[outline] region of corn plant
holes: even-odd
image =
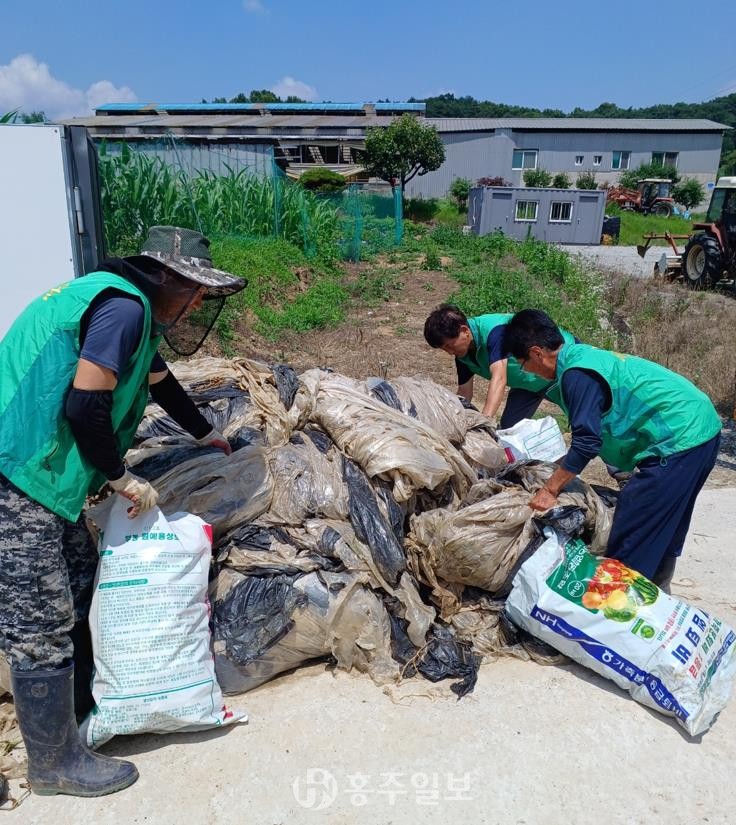
[[[107,247],[111,254],[125,255],[137,252],[150,226],[160,224],[176,225],[199,230],[208,236],[235,235],[250,237],[281,237],[311,254],[318,251],[333,258],[338,230],[338,215],[333,205],[321,201],[301,186],[286,182],[278,177],[260,178],[244,170],[236,171],[228,167],[225,176],[202,170],[193,175],[173,170],[161,159],[130,150],[128,144],[123,144],[119,154],[111,154],[103,142],[99,151],[103,209]]]

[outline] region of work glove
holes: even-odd
[[[132,502],[132,506],[127,509],[129,519],[134,517],[155,507],[158,499],[158,494],[155,488],[146,480],[133,474],[127,469],[121,478],[107,481],[111,488],[118,493]]]
[[[219,431],[212,429],[210,433],[201,438],[197,439],[197,443],[201,446],[211,446],[222,450],[226,455],[230,455],[232,453],[232,449],[226,438]]]

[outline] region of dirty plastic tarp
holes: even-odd
[[[439,509],[419,514],[411,518],[411,530],[406,542],[407,555],[410,568],[416,577],[432,587],[442,606],[442,616],[448,616],[459,607],[458,590],[448,588],[445,583],[475,586],[496,595],[507,595],[519,561],[538,532],[534,522],[537,513],[529,507],[530,493],[542,486],[553,470],[553,465],[539,465],[531,467],[518,467],[510,475],[524,486],[510,485],[508,480],[488,480],[479,482],[470,490],[463,506],[456,510]],[[600,541],[610,530],[611,513],[595,492],[584,482],[577,480],[558,499],[559,508],[574,507],[584,514],[583,528],[588,536],[596,537],[592,552],[602,553],[606,547]]]
[[[495,655],[501,649],[525,656],[488,591],[471,586],[479,570],[488,589],[503,583],[502,572],[539,540],[527,499],[548,468],[506,466],[487,419],[429,380],[414,378],[361,382],[324,370],[309,370],[298,377],[285,365],[270,366],[254,361],[205,358],[172,367],[202,410],[232,442],[233,456],[200,448],[170,426],[151,427],[164,419],[151,405],[138,436],[161,432],[169,434],[140,442],[126,457],[132,468],[149,478],[159,491],[163,508],[195,512],[214,525],[216,564],[211,590],[218,671],[228,692],[246,690],[287,669],[314,658],[331,657],[340,667],[366,670],[380,684],[400,678],[402,670],[445,672],[471,690],[477,668],[474,657]],[[572,499],[582,507],[592,538],[610,522],[610,511],[586,485]],[[455,518],[467,534],[464,548],[430,546],[430,524],[439,537],[447,534]],[[397,623],[415,651],[403,662],[391,653],[392,625]],[[451,555],[464,566],[475,551],[482,556],[465,578],[453,568]],[[488,553],[500,526],[506,531],[500,552]],[[437,622],[437,606],[446,622]],[[410,520],[413,533],[404,541]],[[498,474],[499,480],[480,480]]]
[[[435,490],[448,484],[461,497],[478,477],[459,452],[442,436],[423,423],[372,398],[363,391],[360,383],[346,377],[317,370],[310,370],[301,376],[302,387],[311,398],[311,419],[325,431],[345,454],[358,463],[370,478],[381,477],[392,481],[396,502],[405,502],[420,489]]]
[[[227,694],[247,691],[283,672],[313,659],[333,655],[339,668],[367,672],[379,684],[395,681],[399,673],[399,664],[391,656],[391,635],[389,618],[380,599],[357,574],[316,572],[294,577],[246,577],[227,569],[221,572],[211,593],[214,611],[214,645],[216,672],[222,691]]]

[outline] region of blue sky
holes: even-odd
[[[712,3],[707,26],[692,0],[638,0],[604,4],[578,0],[530,0],[514,3],[420,0],[375,0],[359,3],[348,0],[213,0],[209,3],[184,0],[133,0],[95,5],[77,0],[0,0],[0,113],[20,106],[23,110],[43,109],[51,118],[85,113],[99,103],[119,101],[192,102],[264,87],[317,100],[399,100],[447,92],[522,105],[570,109],[575,106],[592,107],[605,100],[632,107],[662,102],[697,101],[736,91],[736,2],[721,0]]]

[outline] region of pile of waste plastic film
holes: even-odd
[[[175,364],[172,368],[205,417],[230,440],[234,453],[230,457],[215,449],[203,451],[156,405],[149,406],[127,460],[134,472],[150,480],[159,491],[162,510],[194,512],[214,526],[215,544],[210,593],[217,675],[224,693],[244,692],[299,664],[324,657],[340,669],[365,671],[380,685],[420,674],[433,681],[454,677],[452,688],[460,697],[473,688],[481,661],[502,651],[526,658],[535,647],[503,619],[503,604],[516,570],[542,542],[541,526],[551,523],[585,539],[595,553],[603,551],[612,516],[611,500],[578,479],[560,497],[559,507],[539,519],[527,505],[531,495],[550,476],[554,466],[535,462],[509,465],[487,419],[446,389],[418,376],[360,381],[318,368],[297,375],[290,367],[245,360],[203,359]]]

